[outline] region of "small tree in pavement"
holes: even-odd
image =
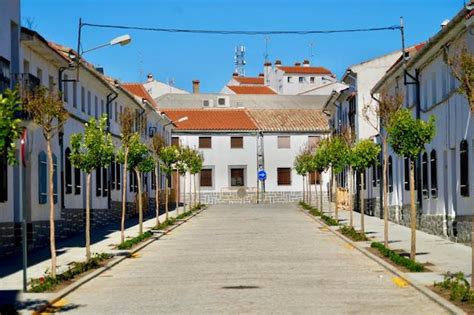
[[[328,143],[328,142],[327,138],[318,143],[313,158],[314,167],[317,172],[322,175],[322,173],[327,171],[329,169],[330,165],[326,149]],[[322,178],[320,178],[320,211],[323,212],[323,195],[322,182]]]
[[[71,135],[71,143],[72,149],[70,157],[72,166],[80,169],[86,173],[86,227],[85,231],[86,247],[86,256],[87,260],[91,260],[90,241],[90,215],[91,173],[95,170],[108,166],[113,159],[114,153],[114,147],[112,141],[111,134],[106,132],[107,126],[107,115],[105,114],[99,118],[98,123],[93,117],[85,125],[84,137],[81,133]]]
[[[387,130],[389,136],[388,140],[394,151],[397,155],[408,158],[410,162],[410,186],[411,214],[410,218],[411,222],[411,245],[410,258],[415,261],[416,251],[416,214],[414,173],[415,161],[418,155],[425,150],[425,145],[431,142],[434,137],[436,132],[435,125],[435,120],[433,116],[430,117],[428,122],[418,119],[414,119],[410,110],[406,109],[401,109],[395,113],[391,120]]]
[[[172,173],[179,154],[179,149],[175,146],[166,146],[160,149],[160,155],[161,166],[163,171],[166,175],[165,182],[165,220],[168,221],[169,217],[169,197],[168,178]]]
[[[189,172],[193,179],[194,187],[194,205],[192,206],[199,206],[200,202],[200,198],[198,203],[197,201],[196,186],[196,180],[195,176],[200,173],[203,167],[204,158],[203,157],[200,152],[196,150],[192,150],[189,157]],[[200,184],[199,186],[199,191],[200,189]],[[189,199],[193,200],[192,198]]]
[[[161,149],[165,146],[165,141],[163,137],[157,133],[155,133],[150,142],[149,147],[150,152],[152,157],[154,161],[155,183],[156,188],[155,189],[155,196],[156,218],[156,226],[160,225],[159,213],[160,207],[160,202],[159,198],[160,190],[159,172],[160,160],[160,153]]]
[[[378,157],[381,151],[380,146],[376,144],[370,139],[365,139],[357,142],[351,150],[350,157],[350,164],[356,172],[359,172],[360,176],[360,180],[361,186],[364,181],[364,174],[366,169],[371,165],[375,166],[378,161]],[[362,192],[360,195],[361,231],[361,233],[365,233],[365,228],[364,219],[365,215],[363,197]],[[350,216],[352,217],[352,207],[350,210]]]
[[[23,101],[23,108],[30,116],[34,123],[40,126],[46,143],[48,162],[48,192],[50,233],[51,268],[51,276],[56,277],[56,257],[55,234],[54,205],[54,165],[51,143],[52,139],[62,128],[68,117],[68,113],[64,107],[60,95],[50,92],[45,87],[41,87],[27,94]]]

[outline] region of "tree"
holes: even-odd
[[[313,167],[312,155],[307,148],[305,148],[295,157],[294,164],[294,168],[298,175],[302,176],[303,182],[303,202],[311,202],[309,201],[308,200],[310,195],[309,195],[307,187],[308,186],[306,180],[307,182],[306,176],[307,178],[308,173],[310,173]]]
[[[197,203],[196,184],[196,180],[195,175],[201,172],[203,165],[204,159],[202,155],[196,150],[192,150],[192,153],[190,154],[189,163],[189,173],[192,175],[194,184],[194,206],[199,206],[200,204],[200,199]]]
[[[165,184],[165,208],[166,222],[169,218],[169,206],[168,201],[169,197],[168,178],[172,173],[179,154],[179,148],[175,146],[166,146],[161,148],[160,153],[161,166],[163,171],[166,175]]]
[[[114,153],[114,147],[112,141],[111,134],[107,132],[107,115],[103,114],[97,122],[93,117],[85,125],[84,137],[81,133],[71,135],[71,146],[72,148],[70,157],[72,166],[80,169],[86,173],[86,228],[85,232],[86,244],[86,256],[87,260],[91,260],[90,243],[90,215],[91,173],[95,170],[108,166],[113,159]]]
[[[159,213],[160,205],[159,196],[160,192],[159,177],[160,153],[161,149],[165,146],[165,141],[163,137],[159,134],[155,133],[150,142],[149,148],[152,157],[154,161],[155,183],[156,188],[155,189],[155,196],[156,218],[156,226],[160,225]]]
[[[44,87],[40,87],[31,92],[26,93],[23,103],[23,109],[26,111],[33,122],[40,126],[44,138],[46,142],[48,162],[48,191],[50,234],[51,268],[51,276],[56,278],[56,257],[55,234],[54,205],[54,172],[53,157],[51,145],[52,138],[61,130],[68,117],[68,113],[63,105],[60,95],[54,93],[49,91]],[[16,125],[16,121],[11,119],[10,124]],[[13,131],[15,136],[17,131]]]
[[[13,165],[17,163],[15,155],[16,151],[16,140],[21,137],[22,129],[20,125],[21,121],[19,117],[21,113],[21,105],[17,90],[6,89],[0,96],[0,155],[7,157],[8,164]]]
[[[121,159],[116,159],[123,165],[122,196],[121,226],[121,243],[125,242],[125,226],[126,206],[127,200],[126,196],[127,186],[128,161],[129,151],[131,140],[134,133],[134,125],[136,120],[136,116],[134,112],[126,106],[120,116],[121,140],[121,146],[119,150],[118,155]]]
[[[329,164],[332,170],[332,175],[340,174],[348,164],[349,153],[349,149],[345,140],[342,136],[335,136],[331,138],[327,144],[326,152]],[[335,193],[335,218],[338,222],[338,211],[337,202],[338,204],[337,195],[337,189]],[[335,180],[333,180],[333,184],[336,188],[337,185]]]
[[[130,139],[128,155],[128,168],[136,173],[138,184],[138,203],[139,225],[139,235],[143,235],[143,200],[142,191],[143,187],[142,182],[142,174],[145,173],[151,172],[155,166],[153,158],[149,156],[149,153],[147,145],[141,142],[140,134],[134,133]],[[121,156],[118,158],[122,161],[125,159]]]
[[[398,155],[409,159],[410,163],[410,186],[411,214],[410,218],[411,222],[411,247],[410,258],[415,261],[416,251],[416,217],[415,194],[414,172],[415,160],[420,153],[424,151],[425,145],[431,142],[434,137],[436,132],[435,125],[435,120],[432,115],[427,122],[419,119],[414,119],[410,110],[406,109],[401,109],[394,114],[390,121],[387,129],[389,137],[388,140],[394,151]]]
[[[188,147],[180,147],[180,150],[177,165],[176,164],[178,174],[183,177],[183,212],[186,212],[186,175],[189,169],[190,162],[193,157],[194,152]],[[179,203],[179,199],[177,194],[178,205]]]
[[[372,95],[372,97],[378,105],[374,108],[369,105],[365,105],[363,109],[363,115],[367,122],[372,125],[373,128],[379,132],[382,144],[382,151],[383,161],[382,165],[383,169],[382,196],[383,200],[384,232],[384,245],[388,247],[388,177],[388,136],[387,129],[394,114],[403,107],[404,98],[402,94],[398,93],[391,96],[385,88],[381,90],[378,98]],[[372,117],[379,117],[379,123],[374,125]]]
[[[380,146],[376,144],[370,139],[366,139],[357,142],[351,150],[350,155],[350,164],[360,175],[360,180],[361,186],[364,181],[364,174],[366,169],[372,165],[376,165],[378,161],[378,157],[381,151]],[[365,215],[363,199],[362,193],[360,195],[361,233],[365,233],[364,219]],[[352,207],[350,210],[351,221],[352,223]]]
[[[328,139],[325,139],[320,142],[319,143],[314,154],[313,161],[315,170],[321,174],[329,169],[330,165],[328,157],[327,152]],[[320,179],[320,211],[323,212],[323,200],[322,179]]]

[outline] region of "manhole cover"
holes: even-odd
[[[222,289],[233,289],[237,290],[246,289],[257,289],[261,287],[257,286],[241,285],[237,286],[223,286]]]

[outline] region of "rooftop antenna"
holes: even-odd
[[[144,77],[143,60],[143,55],[141,51],[138,52],[139,64],[139,78],[138,82],[142,82]]]
[[[313,63],[314,52],[313,49],[315,45],[314,41],[312,41],[309,43],[310,51],[310,61],[312,65]]]
[[[170,90],[170,93],[172,93],[172,90],[175,85],[175,80],[172,76],[171,78],[168,78],[167,82],[169,86]]]
[[[234,61],[235,68],[234,72],[238,74],[240,76],[245,76],[245,68],[244,68],[246,64],[245,57],[245,47],[244,45],[240,45],[235,48],[235,52]]]
[[[270,38],[267,34],[264,38],[265,44],[265,50],[264,57],[265,63],[269,61],[268,59],[269,55],[268,49],[268,45],[270,41]]]

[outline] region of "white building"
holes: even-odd
[[[474,129],[471,119],[472,114],[467,99],[456,91],[459,83],[454,77],[446,60],[460,53],[459,47],[465,47],[473,54],[474,44],[473,12],[464,8],[419,50],[417,54],[410,56],[405,66],[401,61],[392,67],[372,90],[377,93],[386,88],[392,95],[399,93],[404,95],[405,107],[412,110],[414,116],[426,120],[432,115],[436,118],[436,135],[433,141],[427,145],[417,164],[419,183],[417,187],[419,228],[434,234],[443,235],[462,242],[468,242],[470,237],[472,214],[474,207],[474,191],[473,187],[474,175],[473,159],[474,149]],[[397,156],[390,149],[389,164],[389,195],[390,219],[405,225],[409,224],[409,192],[407,160]]]
[[[155,79],[151,73],[147,75],[147,82],[143,84],[143,85],[148,93],[153,97],[151,98],[157,98],[165,94],[171,93],[176,94],[188,94],[190,93],[182,89],[177,88],[173,85],[164,83]]]

